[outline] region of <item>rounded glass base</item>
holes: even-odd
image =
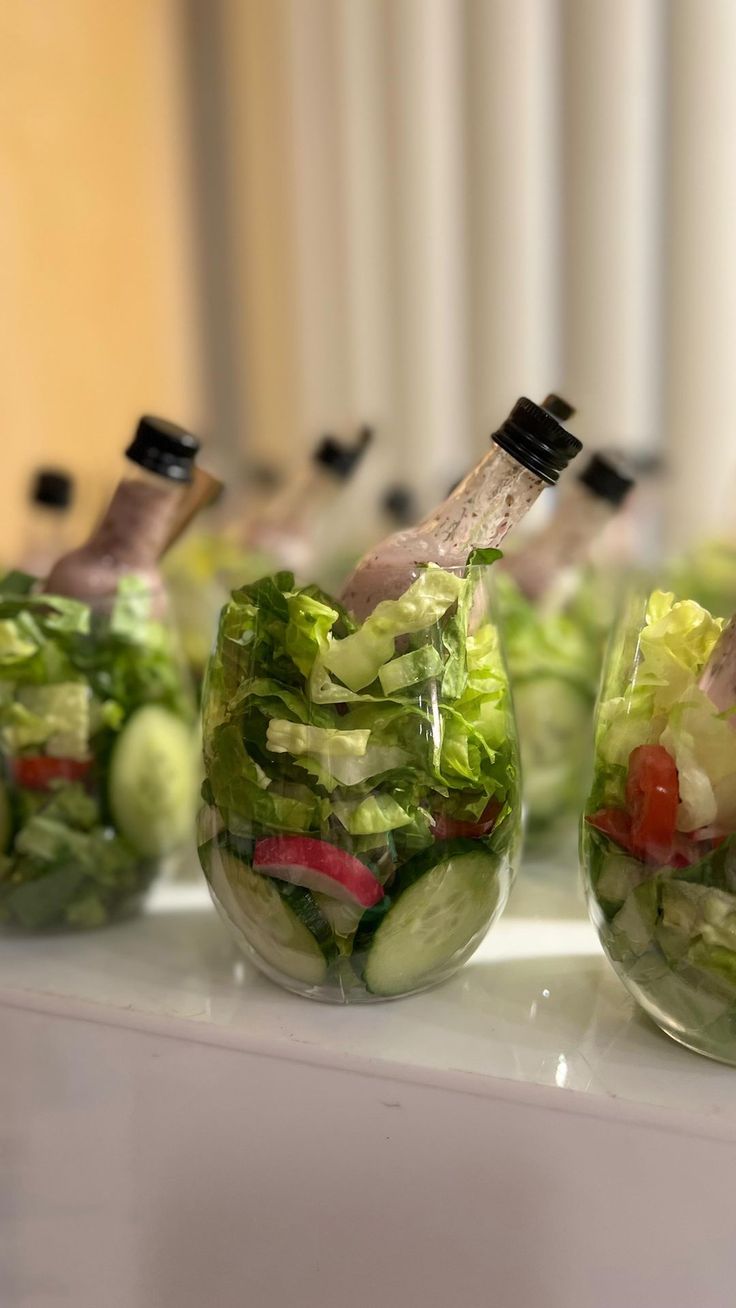
[[[206,872],[211,898],[233,941],[263,975],[290,993],[327,1004],[349,1005],[381,1003],[431,990],[451,977],[471,958],[506,905],[512,881],[511,861],[504,857],[488,875],[484,912],[479,919],[476,901],[463,920],[473,923],[473,929],[452,940],[453,948],[440,957],[430,936],[435,924],[408,919],[386,941],[375,931],[363,947],[359,928],[335,950],[334,941],[318,946],[312,935],[299,929],[299,923],[281,916],[278,891],[271,880],[246,870],[247,877],[254,878],[244,895],[244,886],[233,878],[232,865],[215,854]],[[431,912],[438,925],[445,920],[441,902]],[[424,970],[416,961],[418,954],[429,962]]]

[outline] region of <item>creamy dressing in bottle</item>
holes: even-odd
[[[561,494],[559,502],[550,521],[517,551],[505,557],[499,564],[513,579],[524,595],[531,600],[540,600],[565,570],[581,563],[586,559],[595,540],[611,520],[634,486],[634,480],[611,456],[597,453],[592,456],[583,472]]]
[[[492,448],[440,506],[415,527],[395,534],[367,554],[358,564],[343,590],[342,601],[358,620],[364,619],[382,599],[396,599],[410,586],[419,565],[431,562],[450,568],[463,567],[473,547],[497,547],[531,507],[546,485],[551,485],[583,445],[546,410],[523,396],[492,438]]]
[[[311,570],[315,545],[314,529],[358,467],[373,438],[371,429],[363,428],[352,446],[327,435],[321,440],[309,461],[263,509],[249,517],[242,533],[241,542],[246,549],[272,556],[278,564],[303,575]]]
[[[153,593],[163,589],[157,562],[169,540],[193,476],[194,460],[200,444],[195,438],[174,424],[160,418],[143,417],[126,455],[132,470],[120,482],[102,519],[85,544],[60,558],[51,570],[44,586],[46,592],[93,602],[114,596],[121,576],[133,572],[141,576]]]

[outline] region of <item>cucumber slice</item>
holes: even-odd
[[[458,840],[447,842],[423,853],[399,870],[392,894],[397,897],[377,930],[367,954],[363,976],[368,989],[375,995],[396,996],[412,992],[442,979],[469,957],[485,934],[500,898],[497,856],[477,841]]]
[[[158,858],[182,845],[192,831],[198,778],[198,769],[192,732],[184,722],[166,709],[156,705],[148,705],[137,710],[124,728],[115,746],[111,761],[109,781],[109,801],[116,825],[136,851],[145,858]]]
[[[221,909],[238,935],[242,935],[260,960],[276,973],[307,985],[320,985],[325,981],[327,964],[321,948],[312,931],[267,876],[255,872],[227,849],[210,847],[208,877],[213,894]]]
[[[311,933],[328,959],[334,956],[337,951],[334,933],[329,921],[312,893],[304,887],[293,885],[287,882],[275,881],[269,878],[285,903]]]

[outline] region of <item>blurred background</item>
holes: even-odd
[[[160,412],[206,436],[214,464],[234,483],[246,460],[287,469],[326,431],[376,424],[380,447],[360,474],[380,486],[392,477],[413,483],[424,505],[439,497],[467,466],[517,395],[559,390],[578,405],[575,429],[589,441],[665,457],[664,530],[671,543],[684,545],[726,518],[736,480],[732,380],[736,343],[736,77],[736,5],[730,0],[237,0],[3,0],[0,13],[0,417],[4,457],[0,557],[11,557],[21,526],[30,474],[41,462],[62,465],[78,476],[78,532],[95,514],[116,480],[118,456],[140,411]]]

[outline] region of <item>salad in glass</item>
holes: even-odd
[[[581,851],[590,909],[609,960],[640,1005],[670,1036],[697,1051],[736,1064],[736,737],[730,718],[733,710],[720,711],[702,688],[703,674],[725,625],[692,600],[678,600],[673,593],[656,592],[630,601],[612,641],[597,712],[595,774],[582,825]]]
[[[348,1003],[391,998],[425,989],[448,977],[472,954],[508,897],[519,834],[518,759],[507,677],[488,603],[486,573],[498,550],[477,551],[463,570],[421,565],[400,598],[380,601],[360,624],[334,599],[314,586],[299,587],[286,571],[237,589],[221,614],[218,637],[205,682],[203,726],[206,773],[199,827],[200,857],[215,904],[241,946],[263,972],[290,990],[318,999]]]
[[[231,590],[241,584],[244,578],[254,580],[275,564],[263,555],[250,554],[226,534],[200,531],[189,533],[164,559],[162,569],[183,651],[199,694],[220,611]]]
[[[513,693],[522,760],[523,793],[529,833],[534,838],[579,814],[587,786],[592,752],[592,720],[600,666],[599,645],[570,612],[553,608],[548,610],[525,598],[509,575],[501,575],[498,585],[499,607]]]
[[[198,770],[193,729],[193,706],[165,623],[151,616],[162,604],[134,574],[121,579],[114,601],[91,605],[78,600],[32,592],[33,578],[11,573],[0,586],[0,925],[28,930],[98,927],[133,911],[166,858],[187,843],[195,817]]]

